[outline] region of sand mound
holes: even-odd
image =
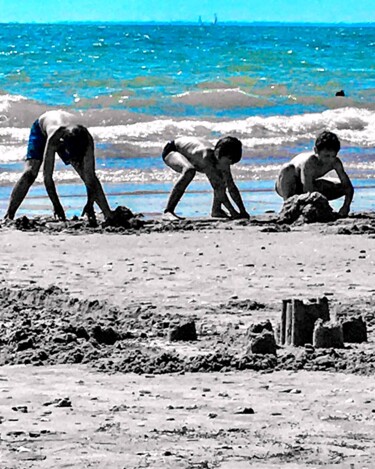
[[[144,221],[138,216],[134,215],[132,211],[126,207],[122,206],[118,206],[114,211],[112,218],[105,221],[102,225],[104,227],[111,226],[115,227],[132,228],[136,228],[134,229],[140,228],[144,226]]]
[[[128,208],[119,206],[115,209],[113,219],[94,225],[84,218],[80,218],[75,216],[71,219],[66,221],[57,221],[51,217],[45,216],[39,216],[31,218],[24,216],[18,218],[13,221],[9,220],[3,220],[0,225],[4,229],[16,229],[22,231],[36,232],[82,234],[99,233],[117,233],[126,234],[164,232],[193,231],[198,231],[210,229],[214,229],[227,223],[230,230],[230,220],[204,219],[180,220],[171,222],[160,219],[152,220],[145,220],[141,214],[133,214]]]
[[[288,224],[297,223],[329,222],[334,221],[338,218],[337,215],[330,206],[327,199],[321,194],[317,192],[302,194],[291,197],[285,201],[279,215],[279,222]]]

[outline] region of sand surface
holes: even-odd
[[[375,290],[374,273],[375,221],[372,214],[359,215],[332,223],[284,227],[263,218],[249,222],[197,220],[178,224],[150,223],[138,231],[91,229],[72,223],[65,225],[45,221],[42,228],[20,230],[13,224],[0,228],[2,251],[0,262],[0,398],[1,468],[93,467],[132,468],[305,468],[324,467],[356,469],[374,468],[375,402]],[[269,319],[275,329],[280,317],[282,298],[315,298],[324,296],[329,299],[331,313],[340,316],[362,315],[367,323],[368,343],[347,345],[341,350],[326,349],[280,348],[276,356],[246,356],[245,333],[250,324]],[[169,342],[168,329],[185,320],[195,320],[199,340],[193,342]]]
[[[375,455],[373,440],[374,433],[375,387],[373,378],[339,374],[278,372],[271,374],[260,374],[255,372],[141,376],[131,374],[99,375],[80,367],[59,366],[43,368],[3,367],[0,376],[3,389],[0,406],[3,422],[1,426],[3,468],[50,468],[54,467],[169,468],[307,468],[327,467],[332,468],[372,468]],[[27,413],[11,410],[19,406],[26,407]],[[57,407],[63,398],[71,407]]]

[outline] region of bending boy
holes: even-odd
[[[341,161],[337,156],[340,149],[340,142],[336,134],[328,131],[324,131],[316,138],[314,149],[314,153],[308,152],[299,154],[282,168],[277,179],[275,188],[277,193],[285,200],[294,195],[317,191],[322,194],[329,200],[334,200],[345,196],[344,202],[338,213],[342,217],[348,216],[354,192],[352,184],[347,174],[344,169]],[[332,170],[336,171],[339,180],[323,177]]]
[[[228,218],[228,213],[223,210],[222,206],[228,211],[231,218],[249,218],[238,189],[232,177],[230,166],[240,161],[242,154],[242,143],[235,137],[221,138],[213,148],[208,144],[195,137],[182,137],[167,143],[163,150],[162,156],[164,161],[168,166],[181,175],[171,192],[167,205],[164,218],[179,219],[175,212],[176,207],[188,186],[195,176],[196,172],[205,173],[214,191],[211,217]],[[238,208],[239,212],[234,208],[227,195],[227,189],[230,196]]]
[[[101,185],[96,175],[95,170],[94,141],[86,127],[76,124],[76,116],[61,110],[53,110],[45,113],[36,120],[31,128],[28,145],[24,172],[12,191],[9,206],[5,218],[13,219],[17,210],[26,196],[28,191],[38,175],[41,166],[44,161],[43,173],[46,190],[54,208],[54,212],[58,219],[65,221],[65,213],[58,196],[53,178],[53,174],[55,162],[55,152],[59,155],[65,165],[71,164],[85,184],[87,192],[87,202],[81,215],[87,214],[90,222],[97,223],[93,206],[95,201],[102,211],[106,219],[111,218],[112,213]]]

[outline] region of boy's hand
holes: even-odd
[[[211,217],[216,218],[229,218],[228,214],[223,210],[221,209],[215,209],[217,210],[212,210],[211,215]]]
[[[342,207],[341,208],[338,213],[340,218],[346,218],[348,216],[349,212],[349,208],[344,206]]]
[[[250,215],[245,211],[244,211],[240,212],[240,213],[238,218],[245,219],[250,219]]]
[[[241,215],[242,214],[235,211],[234,213],[231,213],[230,218],[234,220],[235,220],[243,218],[245,218]]]
[[[61,221],[66,221],[66,218],[64,210],[62,207],[63,206],[55,207],[54,208],[54,214],[55,218],[56,218]]]

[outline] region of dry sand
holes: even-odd
[[[199,220],[173,225],[154,222],[137,231],[86,229],[80,225],[44,223],[43,229],[20,231],[14,225],[1,227],[0,294],[0,396],[1,468],[170,468],[322,468],[373,469],[375,458],[374,438],[375,432],[375,294],[374,269],[375,225],[373,215],[359,215],[333,223],[283,227],[263,219],[241,222]],[[331,312],[346,316],[362,314],[368,325],[369,343],[348,345],[342,350],[318,350],[307,356],[304,349],[279,349],[277,359],[268,356],[243,359],[247,326],[269,318],[275,329],[280,317],[282,298],[312,298],[324,296],[329,299]],[[184,319],[195,319],[199,341],[182,343],[168,342],[168,328]],[[94,340],[95,327],[115,334],[115,340]]]

